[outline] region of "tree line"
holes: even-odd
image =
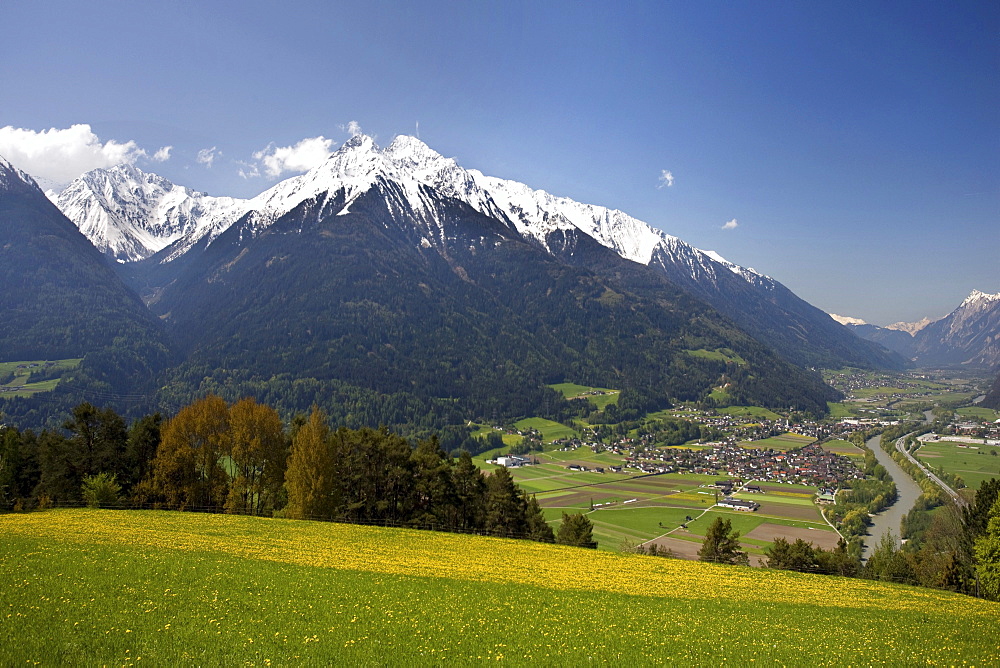
[[[315,407],[309,416],[298,415],[286,429],[274,408],[247,398],[231,404],[212,394],[183,407],[172,419],[154,413],[128,424],[111,409],[100,409],[88,403],[77,405],[61,430],[23,431],[9,425],[0,429],[0,507],[14,509],[83,503],[183,510],[204,509],[234,513],[450,530],[594,547],[590,522],[582,515],[565,516],[557,536],[548,525],[536,500],[518,487],[505,467],[485,476],[464,450],[455,458],[444,451],[435,435],[412,443],[386,428],[332,429],[324,413]]]

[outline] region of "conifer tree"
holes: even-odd
[[[527,493],[522,491],[522,497],[525,501],[525,513],[528,538],[535,541],[552,543],[555,539],[552,529],[546,521],[535,495],[528,497]]]
[[[592,533],[593,527],[589,519],[581,513],[577,513],[572,515],[568,515],[564,512],[562,515],[562,522],[560,526],[556,540],[560,544],[584,547],[593,547],[594,545]]]
[[[747,553],[740,550],[739,532],[733,532],[730,520],[717,517],[709,527],[701,548],[698,552],[699,560],[717,563],[748,565],[749,561]]]

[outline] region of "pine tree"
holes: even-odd
[[[733,532],[730,520],[717,517],[709,527],[701,548],[698,552],[699,560],[717,563],[746,565],[750,562],[747,553],[740,550],[739,532]]]
[[[546,521],[541,509],[534,495],[528,497],[527,493],[522,491],[522,497],[525,501],[525,514],[527,527],[528,539],[548,543],[554,542],[555,538],[552,529]]]
[[[489,534],[499,536],[521,536],[528,532],[525,517],[524,502],[507,468],[502,466],[494,471],[486,480],[485,515],[485,529]]]
[[[568,515],[564,512],[562,515],[562,522],[560,526],[556,540],[560,544],[584,547],[596,547],[592,537],[593,526],[589,519],[581,513],[577,513],[572,515]]]
[[[460,454],[456,465],[452,472],[453,487],[456,497],[456,518],[455,525],[459,528],[465,530],[477,530],[483,527],[485,519],[484,503],[486,492],[486,482],[481,471],[473,462],[471,456],[467,451],[463,450]]]

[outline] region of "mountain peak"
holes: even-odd
[[[830,317],[837,322],[843,325],[864,325],[868,324],[865,320],[858,318],[847,316],[843,316],[836,314],[830,313]]]
[[[40,190],[39,186],[31,176],[25,172],[17,168],[11,163],[0,155],[0,191],[22,191],[26,189]]]
[[[346,149],[356,149],[371,150],[377,148],[373,140],[370,136],[363,134],[356,134],[341,146],[341,150]]]
[[[969,296],[963,301],[960,307],[964,307],[975,303],[1000,301],[1000,293],[993,294],[981,292],[977,289],[973,289]]]

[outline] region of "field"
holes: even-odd
[[[733,406],[717,409],[718,413],[741,417],[759,418],[773,420],[779,419],[779,415],[765,408],[759,407]]]
[[[935,471],[941,468],[947,473],[956,474],[962,478],[968,487],[977,490],[981,483],[992,478],[1000,478],[1000,446],[992,446],[945,441],[924,443],[916,452],[915,456],[928,467]]]
[[[982,407],[975,406],[971,407],[958,408],[956,411],[957,414],[982,420],[993,421],[1000,419],[1000,411]]]
[[[742,366],[746,366],[746,361],[736,353],[730,349],[726,348],[720,348],[715,350],[697,349],[699,350],[686,350],[685,352],[692,356],[697,358],[730,363],[734,363]]]
[[[832,453],[847,456],[856,459],[864,460],[864,451],[849,442],[844,440],[837,439],[823,443],[821,447],[825,450]]]
[[[746,447],[760,449],[770,449],[784,451],[800,448],[811,443],[815,442],[815,438],[792,433],[786,433],[780,435],[756,441],[741,442],[740,445]]]
[[[597,408],[602,409],[609,404],[617,404],[620,395],[620,391],[614,389],[585,386],[573,383],[561,383],[548,386],[561,393],[566,399],[581,398],[585,398]]]
[[[89,665],[259,665],[286,664],[399,665],[478,664],[499,661],[514,664],[718,665],[759,663],[763,665],[991,664],[1000,650],[1000,605],[954,594],[866,581],[627,555],[483,537],[295,521],[165,512],[63,510],[0,517],[0,663]]]
[[[563,424],[542,418],[533,417],[520,420],[513,425],[520,430],[535,429],[541,433],[543,441],[547,443],[560,439],[577,437],[578,433],[573,429]]]
[[[36,360],[5,362],[0,362],[0,379],[10,378],[5,384],[0,384],[0,396],[7,398],[12,397],[27,397],[39,393],[53,390],[60,381],[59,377],[28,383],[30,373],[43,371],[58,375],[76,368],[83,358],[73,358],[61,360]]]
[[[594,454],[588,447],[568,452],[549,452],[533,456],[546,463],[512,469],[512,475],[520,487],[535,496],[550,521],[558,521],[563,513],[584,512],[592,523],[599,550],[617,551],[624,540],[640,544],[676,530],[691,517],[696,517],[716,504],[717,491],[704,486],[715,482],[721,476],[713,475],[678,474],[640,475],[633,473],[593,472],[593,468],[615,463],[615,456],[606,453]],[[816,489],[808,486],[759,483],[765,494],[736,494],[737,498],[756,501],[762,507],[755,513],[733,513],[741,524],[749,523],[747,530],[765,522],[791,527],[808,527],[817,532],[827,534],[823,539],[836,543],[837,535],[822,519],[813,501]],[[699,532],[701,525],[689,523],[689,530],[675,535],[702,542],[704,534]],[[771,543],[772,539],[747,543],[746,547],[760,555]],[[567,468],[568,463],[585,464],[591,471],[572,471]],[[789,531],[790,540],[794,541],[796,535]],[[711,513],[731,511],[713,509]],[[562,461],[551,459],[556,456],[563,457]]]

